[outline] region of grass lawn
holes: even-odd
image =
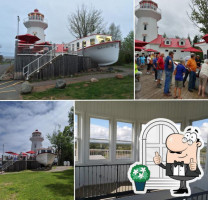
[[[25,171],[17,173],[10,174],[0,175],[0,199],[3,200],[74,200],[74,170],[70,169],[65,171],[59,172],[37,172]]]
[[[25,95],[23,95],[23,99],[27,100],[48,99],[56,100],[57,99],[133,99],[134,95],[134,85],[133,80],[134,82],[133,76],[127,76],[122,79],[110,78],[104,79],[100,79],[99,82],[94,83],[88,82],[84,82],[67,85],[67,87],[66,88],[62,90],[53,88],[47,90],[43,92],[35,92],[31,94]]]

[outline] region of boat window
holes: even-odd
[[[105,41],[104,37],[98,37],[99,44],[100,43],[104,43]]]
[[[82,47],[85,48],[86,46],[86,41],[82,41]]]
[[[81,49],[80,48],[80,45],[78,41],[77,43],[77,50]]]
[[[108,42],[112,41],[112,37],[107,37],[106,36],[105,41]]]
[[[93,38],[94,39],[90,39],[90,45],[95,45],[95,39]]]

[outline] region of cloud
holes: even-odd
[[[200,128],[199,126],[199,128],[201,132],[201,136],[206,144],[208,137],[208,122],[206,122],[202,124]]]
[[[62,129],[68,124],[68,113],[73,103],[72,101],[59,101],[55,102],[39,101],[32,101],[28,102],[24,101],[25,102],[0,102],[0,154],[2,154],[2,146],[4,143],[5,151],[13,151],[18,153],[22,151],[23,152],[27,151],[31,149],[31,143],[29,139],[34,131],[37,129],[41,132],[45,140],[43,142],[43,147],[51,146],[50,142],[47,140],[46,135],[51,134],[56,127],[57,129],[60,124]]]

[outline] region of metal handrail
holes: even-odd
[[[26,77],[27,81],[31,75],[35,72],[37,71],[37,72],[46,64],[52,61],[56,56],[55,51],[56,51],[56,47],[53,48],[53,49],[44,54],[38,58],[34,60],[28,64],[24,67],[23,68],[23,76],[27,75],[27,79]],[[49,55],[49,59],[50,60],[46,59],[45,63],[42,58],[45,58],[46,56],[48,57]],[[31,71],[30,73],[30,68],[34,67],[32,68],[35,68],[31,70]],[[43,62],[41,62],[41,58],[43,61]],[[25,70],[26,69],[28,70]]]
[[[29,19],[29,17],[27,17],[23,19],[23,23],[24,23],[28,21],[36,21],[43,22],[47,24],[48,24],[48,20],[44,18],[43,20],[39,19]]]

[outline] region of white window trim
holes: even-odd
[[[114,140],[115,148],[113,152],[115,152],[114,154],[115,158],[115,161],[118,162],[126,163],[127,162],[133,162],[135,159],[136,143],[136,123],[137,122],[128,120],[120,119],[115,119],[114,129],[115,135],[114,133],[115,137]],[[117,135],[117,122],[130,123],[132,124],[132,155],[130,159],[116,159],[116,149]]]

